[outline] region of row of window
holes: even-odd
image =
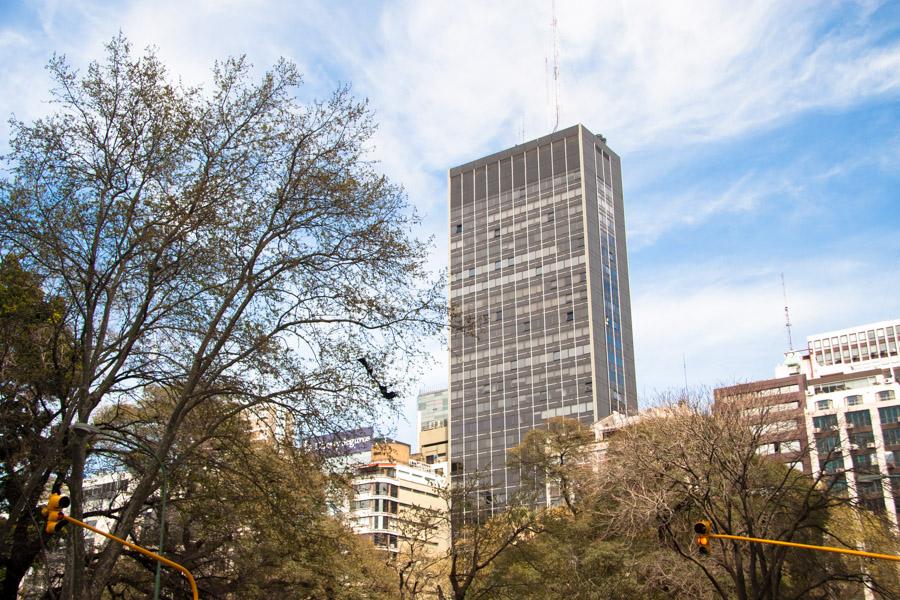
[[[388,496],[396,498],[398,494],[398,486],[394,484],[390,484],[385,482],[370,482],[368,483],[358,484],[354,486],[355,490],[357,494],[362,494],[382,496]]]
[[[876,400],[882,402],[896,400],[896,395],[894,390],[883,390],[876,393]],[[846,406],[850,407],[859,405],[863,403],[863,395],[850,395],[843,399]],[[816,410],[826,410],[834,408],[834,401],[831,399],[822,399],[815,402]]]
[[[394,514],[398,514],[398,502],[395,500],[389,500],[385,498],[376,498],[374,499],[354,500],[352,506],[353,510],[361,510]]]
[[[585,263],[585,254],[580,254],[579,256],[536,267],[510,275],[489,278],[485,281],[475,284],[471,284],[451,289],[451,297],[457,297],[519,282],[529,281],[543,275],[549,275],[556,272],[560,276],[570,275],[569,269]],[[572,286],[586,280],[583,272],[577,271],[573,273]],[[476,269],[469,269],[469,278],[475,278]],[[554,287],[548,291],[554,291]]]
[[[813,341],[810,345],[810,349],[814,356],[817,363],[823,365],[851,363],[897,355],[897,339],[894,326],[874,329],[818,339]],[[900,327],[896,327],[896,332],[900,337]]]

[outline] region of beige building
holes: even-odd
[[[410,445],[392,440],[376,441],[372,449],[371,462],[357,467],[347,517],[355,532],[372,540],[375,546],[393,553],[399,553],[412,544],[420,546],[427,552],[444,553],[449,545],[449,528],[445,525],[449,521],[444,517],[448,508],[444,493],[448,479],[443,475],[446,463],[430,464],[410,458]],[[440,526],[429,532],[418,525],[426,517]]]
[[[448,458],[448,416],[449,390],[445,388],[421,393],[418,399],[417,426],[420,454],[424,462],[431,464],[446,462]]]

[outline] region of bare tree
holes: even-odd
[[[54,114],[30,124],[14,121],[7,177],[0,188],[0,246],[21,256],[23,266],[40,276],[49,294],[61,298],[67,310],[62,319],[73,340],[70,388],[57,396],[41,452],[21,458],[21,502],[14,503],[0,539],[7,540],[8,525],[35,508],[27,503],[55,469],[64,469],[76,517],[80,516],[87,439],[69,434],[71,423],[89,420],[100,406],[137,399],[150,385],[168,395],[169,414],[152,445],[159,456],[167,457],[188,414],[212,398],[233,401],[239,410],[263,403],[289,410],[297,433],[331,431],[385,407],[363,372],[351,365],[361,354],[377,367],[420,352],[419,337],[435,332],[444,319],[442,282],[427,282],[425,246],[409,236],[416,221],[401,189],[387,181],[364,156],[374,126],[367,108],[341,87],[327,101],[301,104],[294,94],[301,80],[295,66],[282,60],[257,83],[250,80],[250,67],[242,57],[214,65],[211,89],[187,89],[172,83],[152,51],[135,59],[121,35],[107,46],[107,59],[78,74],[61,57],[52,60]],[[86,573],[82,532],[70,532],[66,598],[99,598],[122,549],[109,544]],[[148,468],[122,511],[116,533],[127,534],[158,484],[156,468]]]
[[[446,554],[448,588],[438,587],[439,598],[458,600],[492,597],[491,584],[486,575],[499,558],[516,544],[540,532],[538,514],[531,509],[530,504],[523,505],[511,504],[487,518],[479,508],[481,491],[485,488],[476,473],[463,483],[452,487],[448,491],[449,510],[446,514],[451,526],[451,542]]]
[[[438,597],[438,588],[446,579],[447,556],[450,537],[449,507],[445,504],[435,506],[401,506],[398,515],[398,552],[391,559],[391,563],[397,575],[399,598],[403,600],[413,600]]]
[[[709,518],[718,532],[790,541],[854,545],[841,531],[830,528],[829,520],[837,511],[853,505],[838,484],[841,473],[824,473],[811,477],[799,467],[807,448],[803,444],[793,465],[784,465],[760,453],[771,427],[762,403],[718,403],[713,411],[703,401],[681,401],[619,432],[613,440],[602,474],[608,501],[602,511],[611,535],[637,540],[653,529],[662,545],[693,564],[720,598],[761,599],[830,597],[847,581],[886,590],[857,564],[780,547],[729,541],[714,544],[711,557],[700,556],[694,547],[692,525],[695,519]]]
[[[576,499],[585,486],[590,484],[593,478],[589,475],[593,466],[594,436],[590,428],[576,420],[563,417],[556,417],[548,420],[546,428],[537,428],[528,432],[521,444],[510,451],[508,462],[510,466],[521,470],[523,482],[528,486],[535,488],[553,486],[568,510],[575,516],[579,509]]]

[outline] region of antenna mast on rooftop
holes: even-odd
[[[558,22],[556,16],[556,1],[552,0],[552,18],[551,22],[553,46],[553,80],[554,90],[555,112],[555,123],[552,132],[556,132],[559,126],[560,111],[559,90],[559,73],[560,69],[559,64]]]
[[[784,303],[785,325],[787,333],[789,347],[789,351],[793,351],[791,327],[792,325],[790,321],[788,302],[786,292],[786,288],[784,276],[782,271],[781,276],[781,280]]]

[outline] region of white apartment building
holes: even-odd
[[[85,479],[83,485],[83,513],[88,514],[99,511],[111,511],[122,507],[130,496],[135,482],[132,474],[124,470],[120,472],[108,472],[95,475]],[[100,516],[89,516],[84,519],[86,523],[103,531],[111,532],[117,522],[108,516]],[[91,540],[95,547],[106,543],[106,539],[98,534],[86,532],[86,537]]]
[[[900,358],[898,354],[898,339],[900,335],[900,319],[896,319],[814,335],[808,338],[808,349],[796,369],[807,376],[805,413],[806,429],[809,434],[811,465],[814,473],[844,473],[849,494],[869,509],[885,513],[896,525],[898,504],[900,497],[900,426]]]
[[[806,350],[786,353],[784,364],[776,368],[777,378],[716,390],[717,401],[751,392],[770,402],[773,410],[792,409],[782,413],[786,428],[776,436],[772,448],[766,448],[764,452],[796,465],[796,439],[809,448],[808,457],[803,457],[803,469],[817,476],[823,474],[837,478],[836,485],[847,489],[852,498],[871,510],[883,513],[897,525],[900,499],[900,395],[900,357],[897,350],[900,337],[900,318],[808,336]]]

